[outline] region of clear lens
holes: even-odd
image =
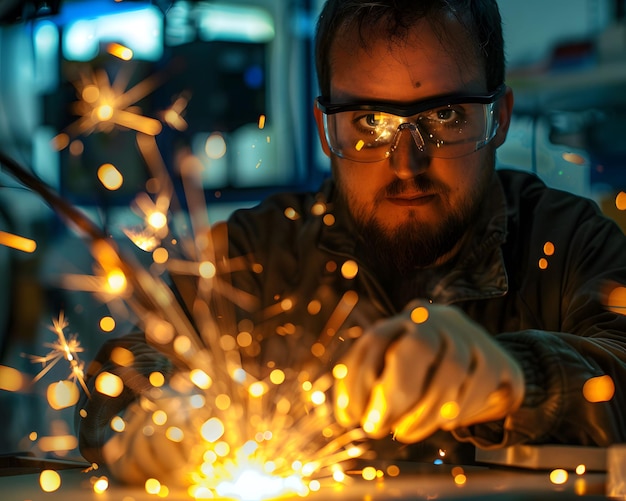
[[[427,156],[442,158],[453,158],[466,155],[481,148],[492,139],[497,128],[497,122],[494,116],[494,103],[487,104],[469,103],[441,107],[432,109],[411,117],[402,117],[389,113],[369,110],[345,111],[324,115],[328,142],[333,152],[343,158],[363,162],[379,161],[389,157],[398,141],[398,136],[404,128],[417,128],[424,144],[417,144]]]

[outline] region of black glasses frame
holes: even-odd
[[[457,94],[438,97],[436,98],[417,101],[406,106],[401,106],[384,102],[358,101],[343,103],[331,103],[322,96],[317,97],[316,102],[317,107],[325,114],[329,115],[347,111],[365,111],[384,112],[403,117],[410,117],[432,109],[458,104],[492,104],[504,95],[506,90],[506,84],[501,84],[493,93],[485,95],[461,95]]]

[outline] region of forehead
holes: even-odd
[[[421,20],[403,36],[397,36],[392,39],[381,37],[382,30],[378,26],[352,27],[339,31],[331,47],[330,62],[331,100],[335,101],[353,99],[406,102],[415,101],[441,95],[459,93],[483,93],[487,90],[484,63],[473,39],[457,19],[445,19],[435,26],[426,20]]]

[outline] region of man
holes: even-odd
[[[313,107],[322,145],[332,164],[332,177],[317,194],[287,194],[271,197],[256,208],[238,212],[213,232],[217,242],[227,234],[227,257],[244,262],[229,275],[234,286],[257,300],[255,308],[238,308],[237,321],[246,320],[263,337],[258,347],[259,367],[298,362],[311,335],[341,331],[341,339],[356,338],[341,349],[346,372],[334,387],[336,418],[346,427],[359,426],[380,445],[380,453],[432,460],[436,447],[450,452],[452,460],[467,462],[469,446],[502,447],[520,443],[556,443],[606,446],[626,439],[626,318],[606,306],[607,295],[626,282],[626,240],[615,224],[602,216],[592,202],[546,188],[536,177],[522,173],[495,169],[495,151],[506,139],[513,103],[512,91],[504,85],[504,58],[500,19],[495,0],[378,0],[328,0],[320,17],[316,42],[316,59],[321,95]],[[122,403],[110,404],[96,393],[80,407],[88,412],[80,422],[81,450],[88,459],[107,463],[119,477],[133,482],[182,465],[169,454],[150,454],[146,438],[137,433],[144,417],[127,417],[126,454],[107,457],[104,432],[112,416],[143,390],[135,388]],[[160,367],[166,374],[172,368],[141,341],[124,343],[136,356],[137,371],[145,374]],[[608,375],[615,388],[603,401],[583,396],[586,381]],[[340,304],[351,306],[337,326],[332,321]],[[288,299],[288,305],[275,315],[267,315],[268,309]],[[98,358],[107,369],[108,346]]]

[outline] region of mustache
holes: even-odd
[[[436,193],[440,194],[446,192],[445,187],[430,178],[422,175],[407,179],[402,179],[396,178],[382,190],[382,195],[385,197],[393,197],[408,192],[421,192]]]

